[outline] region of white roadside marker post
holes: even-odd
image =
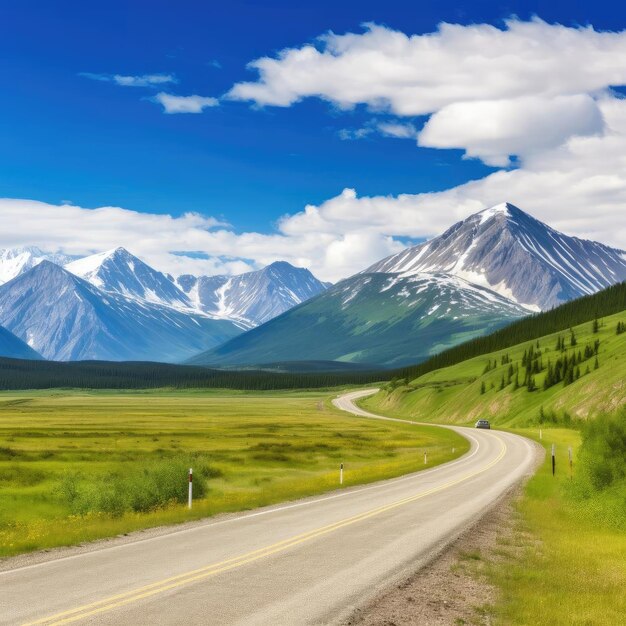
[[[193,477],[192,468],[189,469],[188,482],[188,508],[191,509],[192,507],[192,485]]]
[[[424,464],[427,464],[427,452],[424,452]]]
[[[542,429],[539,429],[539,439],[542,440]]]
[[[573,463],[572,448],[571,445],[568,449],[569,464],[570,472],[570,480],[574,479],[573,478]]]
[[[344,465],[342,462],[340,465],[340,485],[344,484],[343,483],[343,473]]]

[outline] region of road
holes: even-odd
[[[147,625],[166,624],[198,624],[293,625],[339,623],[383,588],[422,566],[478,518],[505,491],[530,471],[538,448],[523,438],[502,432],[455,428],[472,442],[470,451],[458,460],[424,471],[371,485],[337,491],[327,495],[211,521],[160,536],[55,559],[0,573],[0,624],[67,624],[71,623]],[[349,393],[334,401],[338,407],[366,418],[389,419],[360,410],[352,402],[367,391]]]

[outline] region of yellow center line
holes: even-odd
[[[49,616],[23,624],[23,626],[32,626],[44,624],[51,626],[71,623],[90,616],[112,610],[123,605],[201,580],[230,570],[286,550],[303,543],[418,500],[434,493],[447,489],[486,471],[499,462],[505,455],[507,447],[503,440],[496,436],[501,445],[501,450],[498,456],[484,467],[461,477],[420,493],[339,521],[317,529],[300,534],[259,549],[229,559],[158,581],[154,583]]]

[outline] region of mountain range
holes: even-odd
[[[216,316],[236,320],[248,327],[254,327],[323,292],[330,284],[319,281],[308,269],[294,267],[286,262],[275,262],[258,271],[249,272],[235,276],[202,276],[182,275],[175,282],[199,309]]]
[[[121,248],[81,258],[46,253],[34,247],[0,250],[0,346],[10,357],[12,350],[25,358],[125,360],[186,361],[196,364],[230,368],[276,366],[289,370],[294,361],[300,371],[306,362],[352,364],[362,367],[392,367],[418,362],[446,348],[485,333],[535,311],[544,310],[626,279],[626,254],[620,250],[560,233],[506,202],[466,218],[437,237],[382,260],[333,286],[318,280],[307,270],[282,261],[238,276],[168,276]]]
[[[6,333],[25,344],[21,351],[7,340],[5,352],[0,342],[0,356],[6,356],[60,360],[146,360],[178,362],[223,342],[325,289],[326,285],[317,280],[308,270],[294,267],[287,263],[276,263],[261,270],[235,277],[182,277],[181,283],[191,286],[192,278],[203,290],[189,288],[189,295],[170,277],[154,269],[123,248],[116,249],[82,258],[46,254],[36,247],[0,251],[0,274],[8,281],[0,287],[0,323],[6,327]],[[214,278],[214,294],[207,288]]]
[[[517,318],[599,290],[607,286],[626,280],[626,253],[600,244],[563,235],[510,204],[504,203],[477,213],[458,223],[439,236],[380,261],[357,275],[342,281],[322,294],[255,329],[192,359],[193,364],[229,365],[308,359],[369,363],[389,367],[418,362],[445,348],[503,325]]]

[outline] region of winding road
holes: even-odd
[[[471,441],[471,451],[455,461],[404,477],[215,520],[145,539],[67,556],[0,572],[0,624],[56,625],[73,623],[147,625],[170,624],[221,624],[270,625],[338,624],[383,589],[429,562],[442,549],[478,519],[510,487],[531,471],[538,448],[525,439],[509,433],[451,427]],[[333,401],[338,408],[366,418],[390,419],[361,410],[353,402],[372,390],[347,393]]]

